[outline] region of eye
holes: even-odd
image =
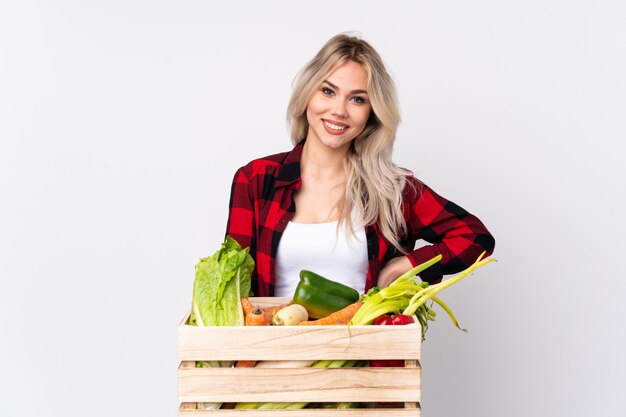
[[[361,104],[362,104],[366,103],[366,99],[364,97],[358,96],[356,96],[351,99],[354,103]]]
[[[323,93],[324,94],[330,96],[334,94],[333,90],[325,86],[323,86],[322,85],[321,90]]]

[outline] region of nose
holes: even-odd
[[[344,100],[336,100],[335,105],[332,110],[331,113],[332,114],[339,117],[343,118],[347,118],[348,117],[348,113],[346,103]]]

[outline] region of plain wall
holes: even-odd
[[[284,116],[294,75],[331,35],[357,30],[380,51],[397,83],[403,118],[394,154],[396,161],[446,197],[479,216],[495,234],[497,261],[441,294],[470,333],[457,331],[442,312],[429,330],[423,356],[423,415],[427,417],[624,416],[622,399],[626,380],[623,295],[626,290],[623,268],[626,202],[624,141],[626,130],[626,6],[620,1],[409,1],[221,2],[197,1],[3,1],[0,5],[0,416],[95,416],[128,415],[172,416],[177,413],[176,327],[190,305],[195,263],[218,249],[225,230],[230,184],[234,170],[254,158],[291,149]]]

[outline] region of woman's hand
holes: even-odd
[[[406,272],[414,268],[407,256],[401,256],[399,257],[393,258],[384,266],[380,272],[377,285],[378,287],[382,288],[386,287],[397,278]]]

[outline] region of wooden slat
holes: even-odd
[[[280,305],[290,303],[291,299],[290,297],[251,297],[250,300],[254,307],[264,308],[265,307]]]
[[[405,360],[405,368],[416,368],[420,367],[419,361],[415,360]],[[404,405],[405,409],[415,409],[419,407],[419,403],[415,402],[405,402]]]
[[[181,408],[179,411],[179,417],[359,417],[363,416],[372,417],[421,417],[421,409],[418,407],[413,409],[391,408],[387,409],[379,408],[339,409],[312,409],[290,410],[186,410]]]
[[[180,363],[179,369],[183,368],[188,369],[194,369],[196,365],[196,361],[184,361]],[[183,410],[196,410],[197,408],[197,403],[193,402],[190,402],[186,403],[182,403],[180,409]]]
[[[316,359],[419,359],[421,352],[421,329],[418,323],[401,326],[248,326],[200,327],[184,325],[178,328],[178,355],[180,361],[195,360],[293,360]]]
[[[257,368],[197,368],[193,369],[179,368],[179,401],[184,402],[355,402],[366,400],[376,402],[419,402],[421,394],[421,368],[347,368],[331,369],[301,368],[279,369]]]
[[[187,325],[188,322],[190,317],[191,312],[188,312],[181,321],[179,325],[179,327],[186,325]]]
[[[184,361],[180,363],[179,369],[185,368],[186,369],[194,369],[196,365],[196,361]],[[196,410],[197,408],[197,403],[193,402],[190,402],[186,403],[182,403],[180,409],[183,410]]]

